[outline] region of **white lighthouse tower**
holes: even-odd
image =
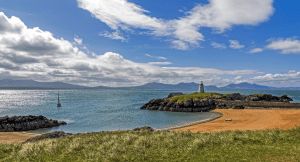
[[[204,86],[202,80],[201,83],[199,85],[199,91],[197,92],[201,93],[205,93],[204,90]]]

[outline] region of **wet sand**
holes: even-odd
[[[200,124],[172,130],[170,131],[186,131],[190,130],[192,132],[214,132],[230,130],[258,130],[273,129],[277,128],[286,130],[287,129],[291,129],[300,124],[300,110],[294,110],[264,109],[260,110],[256,109],[237,110],[231,109],[217,109],[211,112],[219,112],[223,114],[222,117],[210,122]],[[232,119],[232,121],[225,121],[225,119]]]

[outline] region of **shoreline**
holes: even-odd
[[[154,131],[190,131],[194,133],[199,132],[218,132],[232,130],[239,130],[243,131],[248,130],[261,130],[276,129],[276,128],[285,130],[294,128],[295,126],[300,125],[300,113],[299,109],[290,109],[272,108],[265,109],[261,108],[253,109],[244,109],[239,110],[235,109],[216,109],[209,112],[217,115],[212,118],[175,126],[162,128],[158,129],[154,129]],[[21,143],[32,137],[36,137],[42,134],[37,134],[26,131],[21,132],[0,132],[0,144]],[[232,119],[232,121],[224,121],[227,119]]]
[[[211,112],[211,111],[208,113],[212,113],[216,115],[217,116],[208,119],[204,119],[199,121],[191,122],[186,124],[182,124],[173,126],[167,127],[156,129],[153,130],[156,131],[166,131],[176,129],[187,127],[200,124],[210,122],[219,118],[223,116],[223,114],[218,112]]]

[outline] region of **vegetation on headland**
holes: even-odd
[[[216,98],[223,98],[228,96],[231,94],[227,94],[211,93],[201,93],[195,92],[197,93],[193,93],[186,95],[175,96],[171,98],[169,98],[171,99],[169,100],[182,102],[190,100],[201,99],[199,100],[211,97]]]
[[[300,161],[300,126],[293,129],[287,130],[273,129],[275,130],[243,131],[229,131],[209,133],[173,132],[165,132],[135,131],[131,130],[123,131],[104,132],[79,134],[57,139],[49,139],[33,143],[16,144],[0,144],[0,161],[199,161],[200,158],[203,161]]]

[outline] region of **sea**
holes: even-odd
[[[208,112],[189,113],[141,110],[140,107],[147,103],[151,100],[157,98],[162,98],[167,97],[169,93],[176,92],[182,92],[186,94],[192,93],[196,91],[147,90],[107,90],[91,89],[87,90],[59,90],[59,95],[62,106],[57,108],[58,90],[0,90],[0,117],[8,115],[9,117],[13,116],[42,115],[50,119],[67,122],[67,125],[51,128],[30,131],[37,134],[57,131],[63,131],[67,133],[78,133],[123,130],[130,130],[138,127],[149,126],[155,129],[165,128],[189,123],[215,117],[215,114]],[[293,99],[295,103],[300,103],[300,90],[224,90],[215,92],[224,94],[239,93],[243,95],[258,94],[269,94],[277,96],[287,95]]]

